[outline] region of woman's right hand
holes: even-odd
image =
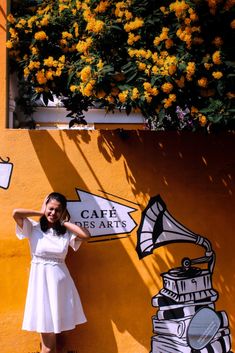
[[[48,201],[48,195],[47,195],[44,200],[41,208],[41,212],[44,216],[46,210],[46,206]]]

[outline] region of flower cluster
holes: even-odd
[[[235,113],[232,107],[234,100],[234,56],[233,49],[235,22],[234,14],[235,0],[161,0],[157,1],[143,0],[125,0],[121,1],[109,0],[33,0],[29,2],[25,0],[18,6],[14,4],[8,17],[9,29],[9,40],[7,41],[12,69],[17,71],[22,83],[26,82],[31,84],[34,98],[43,97],[46,101],[54,95],[67,98],[64,102],[68,109],[81,111],[85,110],[94,102],[102,107],[126,109],[127,113],[133,110],[141,111],[148,121],[153,121],[163,128],[189,129],[206,128],[212,124],[220,123],[229,126]],[[185,118],[190,122],[186,125]]]

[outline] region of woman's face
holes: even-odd
[[[45,215],[49,224],[53,224],[58,221],[59,221],[62,215],[63,211],[61,203],[54,199],[51,199],[46,205]]]

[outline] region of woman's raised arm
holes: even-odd
[[[68,221],[63,221],[62,223],[66,228],[67,229],[76,235],[79,239],[83,240],[87,240],[89,239],[91,235],[88,229],[83,227],[78,226],[75,224]]]
[[[28,209],[18,208],[13,210],[13,214],[12,214],[15,221],[21,229],[23,226],[23,222],[24,218],[35,216],[37,216],[41,217],[44,213],[41,211],[37,211]]]

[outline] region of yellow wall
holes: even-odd
[[[216,252],[217,260],[213,278],[214,287],[219,291],[220,297],[216,304],[217,310],[225,310],[230,316],[230,327],[234,330],[234,300],[235,295],[234,276],[234,206],[234,160],[232,152],[234,148],[234,135],[222,136],[205,136],[187,133],[181,134],[130,131],[123,141],[117,132],[107,131],[80,132],[74,131],[54,131],[0,130],[0,156],[4,159],[7,155],[14,166],[10,185],[7,190],[0,189],[1,207],[0,232],[1,236],[0,267],[1,288],[0,311],[1,353],[12,353],[16,348],[19,353],[36,352],[39,344],[37,334],[20,331],[21,327],[30,260],[27,242],[16,239],[11,214],[13,207],[40,208],[44,195],[54,190],[62,192],[70,199],[77,199],[75,187],[104,197],[100,189],[118,197],[105,195],[110,199],[119,202],[118,196],[126,199],[121,203],[138,209],[131,215],[139,224],[141,213],[150,197],[160,193],[172,215],[190,229],[208,238]],[[188,256],[196,257],[203,254],[202,249],[194,245],[171,245],[155,250],[154,254],[140,261],[135,250],[136,228],[129,237],[117,240],[84,244],[79,253],[69,252],[68,265],[78,287],[89,322],[77,328],[74,332],[63,334],[61,339],[66,345],[67,350],[88,353],[149,353],[152,333],[151,317],[157,310],[151,307],[151,298],[162,286],[160,273],[180,264],[181,257]],[[139,203],[139,207],[130,202]]]
[[[0,122],[0,128],[1,128],[5,127],[6,121],[5,122],[6,102],[6,51],[5,47],[6,37],[6,1],[4,0],[0,0],[0,85],[0,117],[1,115]]]

